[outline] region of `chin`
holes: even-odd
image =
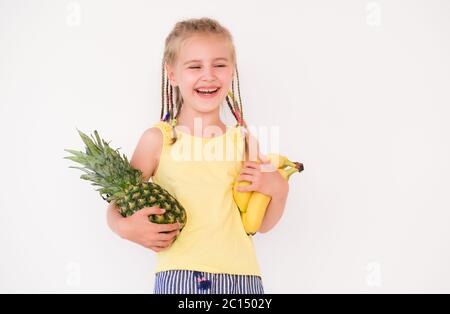
[[[216,99],[208,100],[199,100],[197,99],[191,103],[195,104],[194,106],[197,111],[206,112],[214,111],[215,110],[219,108],[220,108],[221,102]]]
[[[202,105],[197,105],[195,109],[200,112],[207,113],[216,111],[219,107],[220,109],[220,104],[204,104]]]

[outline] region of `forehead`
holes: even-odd
[[[212,61],[218,58],[225,58],[231,61],[231,46],[229,41],[223,37],[216,35],[194,35],[184,40],[181,45],[180,49],[179,58],[181,63],[183,63],[194,60],[203,61]]]

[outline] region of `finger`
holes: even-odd
[[[178,222],[171,224],[156,224],[155,228],[157,232],[170,232],[176,230],[177,230],[181,227],[180,226]]]
[[[243,166],[248,168],[259,169],[260,165],[259,163],[252,161],[245,161]]]
[[[261,166],[260,171],[263,172],[272,172],[277,170],[277,169],[272,163],[268,162],[269,163],[265,163],[261,164]]]
[[[159,252],[165,249],[162,247],[156,246],[152,246],[148,248],[150,248],[150,249],[156,252]]]
[[[263,162],[270,162],[270,158],[268,158],[268,156],[263,154],[263,153],[260,152],[259,155],[260,160]]]
[[[252,184],[248,186],[240,186],[236,187],[236,190],[240,192],[248,192],[255,191],[255,186]]]
[[[179,230],[175,230],[168,233],[161,233],[158,235],[158,239],[164,241],[168,241],[175,237],[178,233],[179,235]]]
[[[162,241],[156,241],[155,244],[157,246],[164,249],[165,248],[166,248],[172,245],[172,243],[176,240],[174,239],[170,239],[172,240]]]
[[[139,215],[146,216],[148,216],[154,214],[161,214],[165,211],[164,210],[158,207],[145,207],[138,211]]]
[[[253,175],[249,175],[243,174],[245,175],[240,175],[237,179],[238,182],[243,181],[248,181],[253,183],[253,182],[255,179]]]
[[[154,245],[161,248],[165,248],[170,244],[170,240],[166,240],[168,241],[156,241]]]
[[[243,168],[240,173],[241,175],[243,174],[250,175],[254,176],[258,174],[259,172],[258,170],[251,168]]]

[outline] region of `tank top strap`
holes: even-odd
[[[164,121],[159,121],[152,126],[160,129],[163,135],[163,145],[165,146],[172,142],[171,141],[173,137],[173,127],[168,123]]]

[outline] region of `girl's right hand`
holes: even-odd
[[[173,224],[156,224],[149,221],[148,216],[154,214],[161,214],[165,211],[157,207],[145,207],[135,212],[131,217],[121,218],[119,235],[123,238],[136,243],[157,252],[159,252],[165,249],[171,245],[179,233],[180,226],[178,222]]]

